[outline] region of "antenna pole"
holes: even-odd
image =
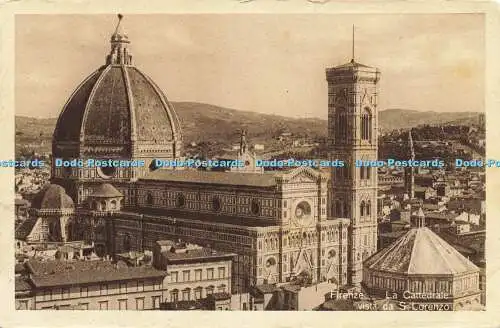
[[[350,61],[354,62],[355,54],[355,27],[353,23],[352,30],[352,60]]]
[[[122,19],[123,19],[123,15],[122,14],[118,14],[117,16],[118,18],[118,22],[115,29],[115,33],[117,33]]]

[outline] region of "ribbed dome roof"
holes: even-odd
[[[65,190],[62,186],[54,184],[46,184],[34,198],[32,202],[32,208],[39,209],[74,209],[74,203],[70,196],[67,195]]]
[[[121,197],[124,195],[123,194],[110,184],[106,183],[99,185],[92,194],[91,196],[96,197],[110,198],[113,197]]]
[[[479,270],[476,266],[431,230],[425,227],[413,228],[388,247],[375,254],[364,262],[364,267],[369,270],[390,272],[399,274],[416,275],[453,275],[462,273],[471,272]]]
[[[57,122],[54,137],[57,141],[77,141],[92,143],[118,144],[129,143],[134,139],[139,142],[159,144],[176,139],[180,136],[180,123],[172,106],[157,86],[150,78],[133,66],[117,65],[109,65],[100,68],[89,76],[76,90],[66,104]]]
[[[181,140],[181,130],[178,118],[174,109],[158,86],[148,76],[132,65],[132,57],[128,48],[130,42],[118,23],[116,31],[110,36],[111,50],[106,59],[106,64],[98,69],[89,76],[78,86],[65,105],[58,119],[54,133],[54,144],[65,144],[69,142],[77,142],[80,146],[119,145],[129,150],[132,143],[147,145],[165,145],[170,144],[175,140]]]

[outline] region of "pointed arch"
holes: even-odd
[[[123,242],[123,248],[124,252],[127,252],[131,250],[131,235],[127,233],[127,234],[124,235]]]
[[[342,107],[341,107],[336,110],[335,115],[335,135],[336,143],[338,143],[347,139],[348,129],[347,127],[348,123],[348,117],[346,109]]]
[[[360,215],[363,216],[365,215],[365,201],[363,201],[365,200],[361,201],[360,208]]]
[[[341,203],[339,200],[336,200],[335,205],[335,215],[336,217],[340,217],[342,216],[341,214],[342,210]]]
[[[153,205],[154,199],[153,200],[153,195],[150,193],[148,193],[147,196],[147,204],[149,205]]]
[[[371,140],[372,117],[372,113],[370,109],[371,108],[365,107],[363,110],[361,117],[361,139],[364,140]]]
[[[345,218],[349,217],[349,208],[347,202],[344,202],[343,207],[344,207],[343,212],[343,213],[342,217],[346,217]]]

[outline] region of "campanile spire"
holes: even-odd
[[[130,43],[128,37],[123,30],[123,26],[122,21],[124,15],[118,14],[118,21],[114,32],[111,37],[110,41],[111,45],[111,50],[106,59],[106,65],[132,65],[132,56],[129,51],[128,46]]]

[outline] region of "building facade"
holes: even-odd
[[[236,253],[233,265],[233,292],[243,292],[253,285],[290,281],[305,273],[313,282],[330,281],[336,285],[347,283],[347,238],[349,221],[342,219],[329,220],[327,216],[327,181],[324,175],[310,168],[303,167],[288,172],[258,174],[246,173],[227,173],[204,171],[157,171],[137,181],[137,208],[123,210],[106,219],[112,221],[113,232],[108,235],[113,236],[114,252],[151,249],[157,240],[179,238],[186,241]]]
[[[103,261],[34,261],[25,262],[27,277],[17,279],[24,283],[17,285],[16,290],[16,305],[21,309],[43,310],[48,309],[72,310],[76,309],[87,310],[136,310],[159,309],[164,293],[163,281],[167,273],[152,267],[124,267]]]

